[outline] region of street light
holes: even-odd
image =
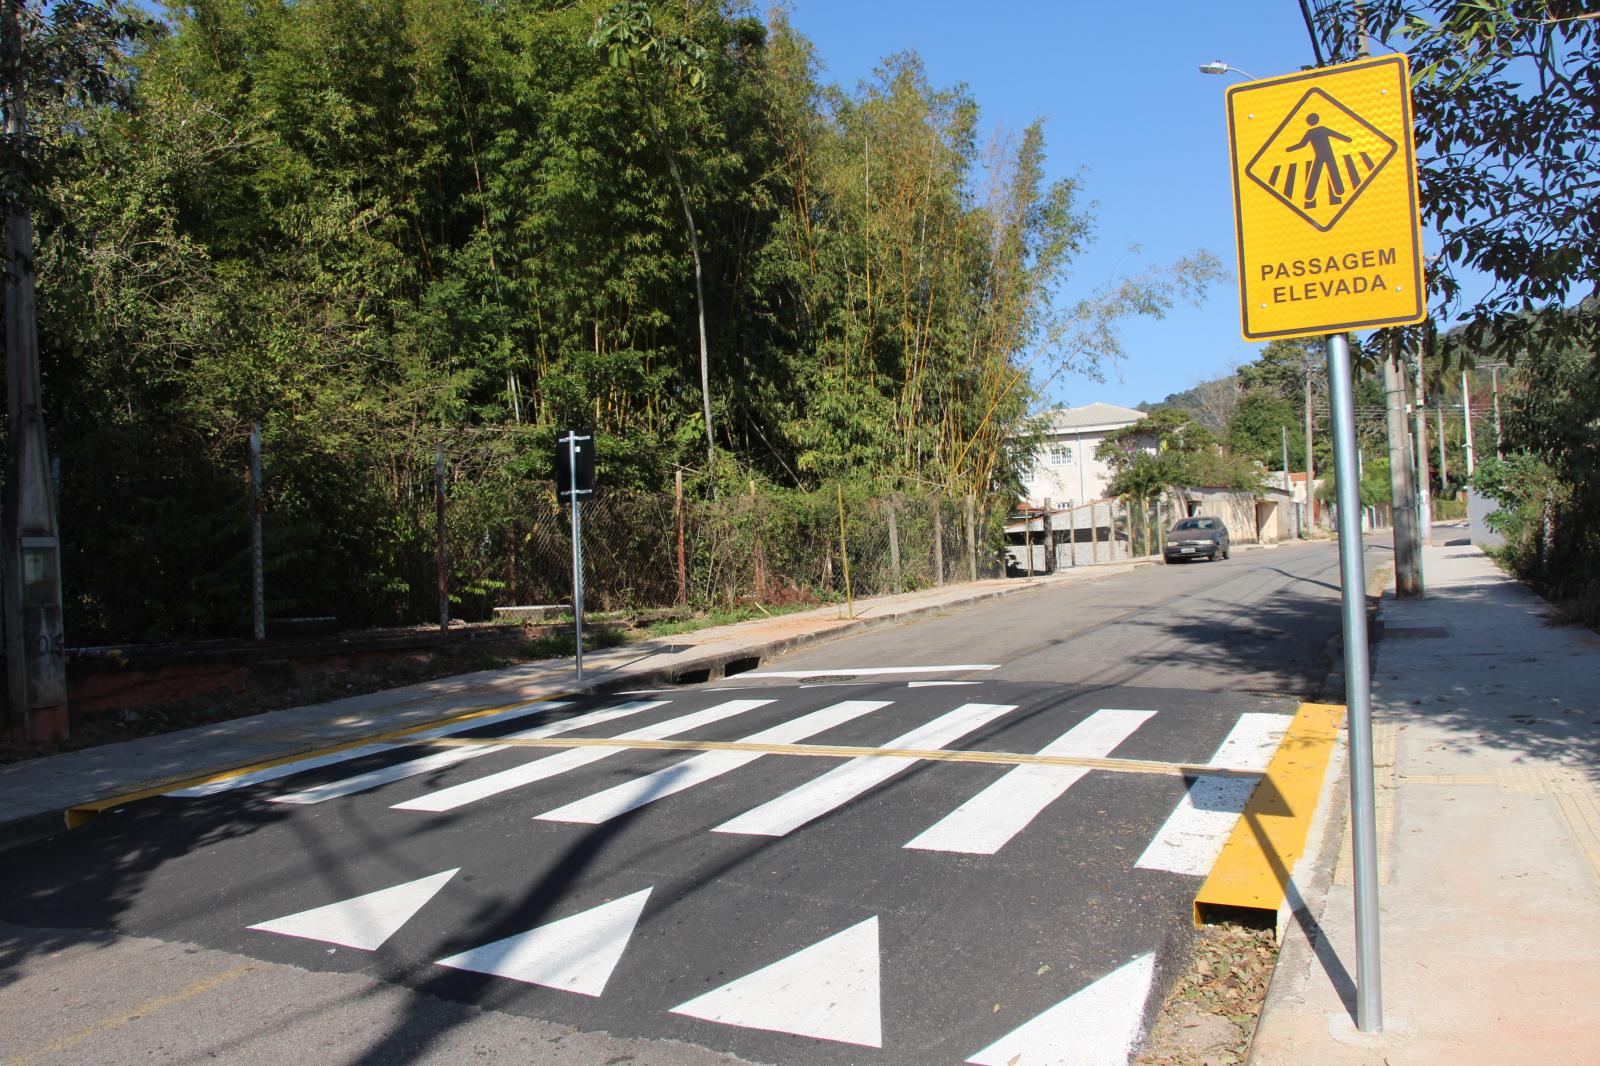
[[[1230,72],[1238,74],[1249,80],[1257,80],[1253,75],[1232,66],[1221,60],[1214,60],[1199,66],[1200,73],[1219,75]]]

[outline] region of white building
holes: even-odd
[[[1102,499],[1111,474],[1107,465],[1093,456],[1108,434],[1146,418],[1140,411],[1098,402],[1079,407],[1059,409],[1051,413],[1041,446],[1025,476],[1025,489],[1029,505],[1041,506],[1047,498],[1056,506]]]

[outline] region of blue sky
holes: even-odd
[[[1255,358],[1259,345],[1244,341],[1239,332],[1224,91],[1243,78],[1201,74],[1198,65],[1219,58],[1259,79],[1290,72],[1314,61],[1297,1],[1149,0],[1137,5],[1038,0],[1032,2],[927,0],[791,0],[790,21],[816,45],[825,79],[849,86],[870,75],[881,58],[906,49],[919,53],[934,86],[965,83],[979,104],[984,127],[1019,130],[1035,118],[1044,118],[1052,179],[1080,173],[1084,198],[1097,204],[1095,245],[1074,266],[1066,296],[1085,294],[1116,276],[1206,249],[1221,259],[1227,275],[1199,308],[1181,304],[1163,320],[1130,320],[1120,329],[1126,356],[1098,383],[1080,376],[1060,380],[1050,398],[1073,405],[1101,401],[1127,406],[1158,400]]]

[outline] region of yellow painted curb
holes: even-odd
[[[402,740],[415,734],[447,724],[483,717],[524,706],[531,706],[574,695],[570,693],[558,693],[531,700],[525,700],[454,715],[340,744],[314,749],[191,778],[174,780],[160,785],[68,808],[64,813],[67,829],[77,829],[107,810],[128,803],[182,789],[227,780],[264,769],[326,755],[371,744]]]
[[[1289,878],[1304,849],[1326,770],[1346,708],[1339,705],[1302,703],[1264,774],[1194,901],[1194,923],[1204,925],[1211,908],[1262,910],[1276,914],[1284,899]]]

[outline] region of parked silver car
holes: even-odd
[[[1179,520],[1168,534],[1164,557],[1167,562],[1200,559],[1213,560],[1230,558],[1229,535],[1225,524],[1219,519],[1207,516],[1194,516]]]

